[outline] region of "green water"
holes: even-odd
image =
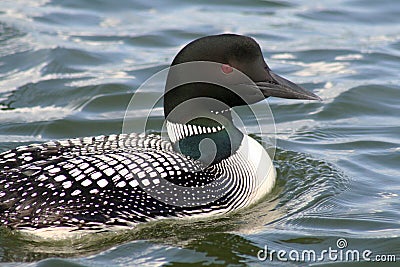
[[[253,36],[260,44],[269,66],[276,72],[317,93],[324,101],[320,103],[274,99],[268,100],[275,117],[277,146],[275,161],[278,177],[274,191],[260,203],[246,210],[213,219],[192,221],[172,220],[143,224],[131,231],[91,235],[61,240],[45,240],[0,228],[0,266],[60,266],[272,266],[308,265],[313,264],[365,266],[380,263],[337,260],[311,261],[283,261],[274,256],[273,260],[260,261],[256,256],[266,245],[270,253],[274,250],[295,251],[314,250],[318,255],[322,250],[337,249],[337,240],[344,237],[348,246],[341,250],[371,250],[373,256],[395,255],[400,262],[400,89],[399,85],[400,53],[400,1],[349,0],[297,1],[127,1],[86,0],[74,1],[14,1],[3,0],[0,4],[0,151],[35,142],[72,137],[119,133],[127,105],[135,90],[150,76],[168,66],[182,46],[198,37],[225,32],[232,32]],[[382,266],[398,266],[392,262]]]

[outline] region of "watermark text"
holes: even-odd
[[[329,247],[320,251],[312,250],[314,249],[304,250],[297,250],[293,249],[289,251],[285,250],[277,250],[269,249],[265,244],[264,248],[259,250],[256,257],[261,261],[280,261],[284,262],[288,261],[303,262],[318,262],[329,261],[352,262],[358,262],[362,261],[373,262],[396,262],[396,255],[392,254],[375,254],[369,249],[362,250],[354,249],[347,249],[348,244],[345,238],[339,238],[336,243],[336,248]]]

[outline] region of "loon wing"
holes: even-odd
[[[181,187],[201,186],[214,181],[219,174],[206,169],[202,170],[198,162],[173,151],[170,143],[155,135],[145,137],[133,134],[129,135],[118,135],[76,139],[20,147],[0,154],[0,223],[13,227],[30,227],[37,228],[53,226],[75,226],[82,229],[116,225],[128,226],[135,223],[162,217],[180,217],[204,212],[209,207],[183,207],[166,203],[151,195],[146,189],[158,184],[162,178]]]

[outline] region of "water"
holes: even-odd
[[[277,186],[262,202],[249,209],[210,220],[190,221],[171,220],[141,225],[136,230],[78,237],[64,240],[44,240],[5,229],[0,229],[0,265],[11,266],[25,265],[34,266],[195,266],[203,265],[222,266],[306,265],[313,262],[282,262],[276,258],[262,262],[256,255],[266,244],[271,256],[272,250],[313,250],[317,253],[329,248],[337,249],[337,239],[345,238],[348,250],[372,250],[372,256],[394,254],[400,261],[400,188],[399,184],[400,170],[400,92],[398,71],[400,67],[400,2],[363,0],[285,1],[166,1],[98,1],[4,0],[0,2],[0,152],[24,144],[54,139],[115,133],[120,132],[125,109],[135,89],[151,75],[166,67],[183,45],[198,37],[225,32],[233,32],[252,36],[259,42],[272,69],[315,92],[324,99],[323,103],[270,99],[270,106],[275,115],[278,146],[275,159],[278,175]],[[342,266],[345,262],[326,259],[324,263]],[[362,263],[347,262],[354,266]]]

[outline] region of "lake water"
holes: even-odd
[[[350,250],[366,252],[372,266],[377,259],[387,260],[394,254],[400,262],[400,26],[400,1],[348,0],[298,1],[203,1],[83,0],[77,1],[35,0],[1,0],[0,5],[0,152],[24,144],[55,139],[116,133],[120,133],[126,107],[135,89],[151,75],[168,66],[181,47],[196,38],[207,35],[230,32],[252,36],[261,44],[266,60],[274,71],[302,85],[320,96],[323,102],[270,99],[269,103],[275,117],[277,146],[275,163],[278,173],[277,183],[272,193],[254,207],[218,218],[200,221],[185,221],[173,220],[144,224],[131,231],[84,236],[62,240],[43,240],[5,229],[0,229],[0,265],[59,266],[276,266],[317,264],[363,266],[367,264],[336,258]],[[329,249],[338,251],[322,261],[283,261],[306,251],[315,251],[317,256]],[[272,259],[259,260],[266,245]],[[274,251],[282,250],[287,253],[280,260]],[[393,262],[382,266],[398,266]]]

